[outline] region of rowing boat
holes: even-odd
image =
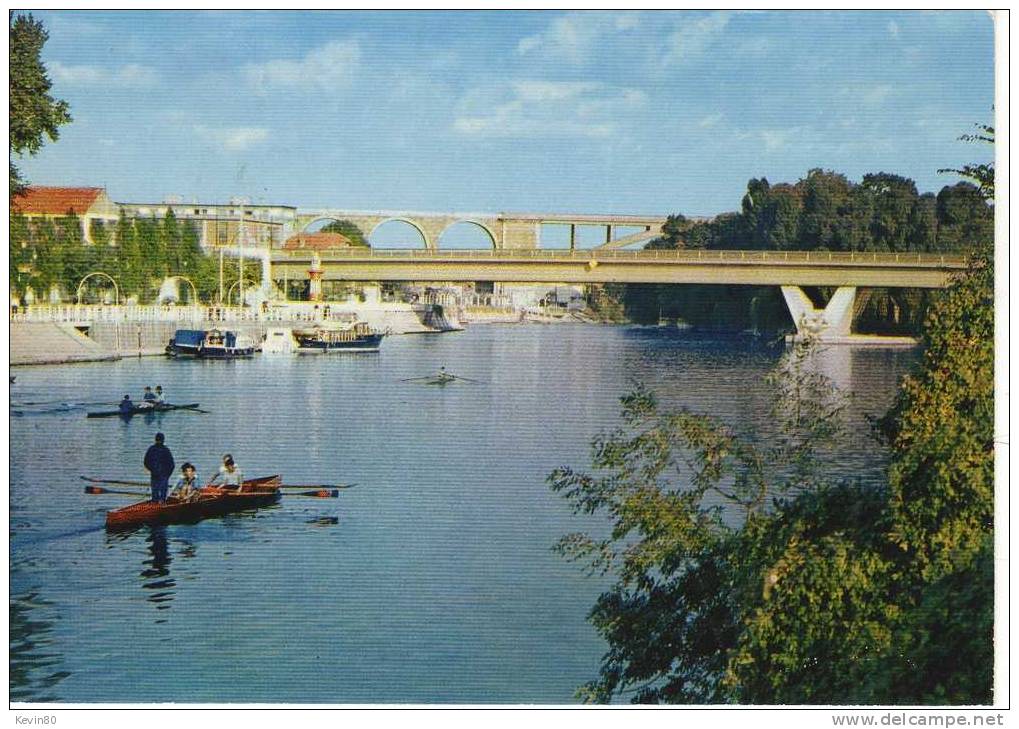
[[[123,416],[124,417],[131,417],[138,414],[145,414],[163,412],[178,410],[195,410],[199,407],[199,403],[195,403],[179,405],[174,405],[165,403],[147,407],[134,405],[129,412],[121,412],[120,410],[112,411],[88,412],[86,418],[99,418]]]
[[[201,489],[197,498],[187,502],[172,496],[164,503],[145,501],[107,512],[106,525],[107,530],[129,529],[148,524],[191,523],[207,518],[268,505],[278,500],[280,496],[281,476],[276,475],[243,481],[240,492],[234,487],[205,486]]]

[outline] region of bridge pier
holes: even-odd
[[[781,290],[797,330],[796,339],[811,338],[821,342],[837,342],[850,336],[856,293],[856,287],[845,286],[837,288],[827,305],[822,309],[815,308],[813,303],[799,286],[782,286]]]
[[[782,293],[797,329],[796,335],[787,337],[787,341],[802,341],[808,339],[824,344],[842,344],[884,346],[913,346],[917,341],[911,337],[905,337],[853,334],[851,329],[853,319],[861,307],[857,305],[865,302],[866,296],[857,296],[857,288],[850,286],[838,287],[824,309],[817,309],[799,286],[781,286]]]

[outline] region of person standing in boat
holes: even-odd
[[[182,474],[172,490],[171,495],[175,496],[184,501],[189,501],[197,497],[199,492],[200,484],[195,467],[189,462],[185,462],[181,469]]]
[[[165,436],[160,432],[155,434],[155,442],[146,452],[143,463],[145,468],[150,472],[151,493],[153,502],[162,503],[166,501],[168,488],[168,481],[174,470],[175,465],[173,457],[170,451],[164,444]]]
[[[243,481],[243,474],[229,453],[223,456],[223,465],[217,473],[213,476],[208,485],[215,485],[218,483],[225,487],[236,487],[237,493],[241,492]]]
[[[119,411],[122,416],[128,416],[132,415],[135,407],[134,403],[131,399],[129,394],[126,394],[119,405]]]

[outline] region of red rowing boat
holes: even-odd
[[[164,503],[145,501],[107,512],[106,528],[110,530],[126,529],[148,524],[188,523],[215,516],[268,505],[278,500],[280,496],[281,476],[276,475],[243,481],[239,493],[236,487],[205,486],[201,489],[197,498],[187,502],[172,496]]]

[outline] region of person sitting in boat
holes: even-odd
[[[119,405],[119,411],[121,415],[129,416],[132,415],[135,407],[134,403],[131,399],[129,394],[125,394]]]
[[[181,469],[182,474],[169,494],[178,498],[183,501],[189,501],[194,500],[198,496],[200,485],[196,470],[193,464],[186,462]]]
[[[236,465],[231,455],[226,453],[223,458],[223,465],[217,473],[213,476],[208,485],[215,485],[219,483],[226,487],[231,487],[236,486],[237,493],[241,492],[243,481],[243,475],[240,469]]]
[[[155,398],[155,402],[160,405],[166,403],[163,391],[161,385],[157,385],[154,392]]]
[[[154,407],[157,403],[157,399],[155,394],[150,386],[146,386],[144,389],[143,400],[139,407],[148,408]]]

